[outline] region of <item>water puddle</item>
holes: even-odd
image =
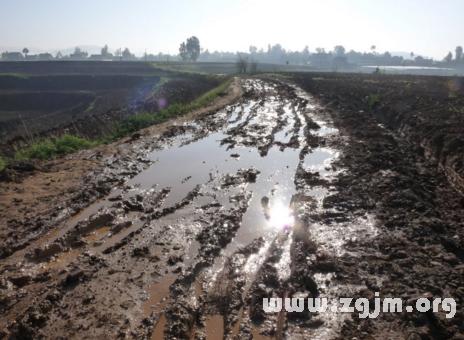
[[[150,315],[155,309],[159,310],[160,304],[162,304],[163,300],[169,296],[169,289],[170,287],[177,277],[177,275],[173,274],[168,274],[163,277],[157,282],[150,286],[147,291],[149,298],[145,302],[142,307],[144,316],[146,317]]]
[[[159,318],[158,322],[157,322],[154,330],[151,337],[152,340],[156,340],[165,339],[164,332],[167,322],[166,317],[163,312]]]
[[[206,335],[206,339],[211,340],[222,340],[224,335],[224,319],[222,315],[214,315],[206,318],[205,323]]]

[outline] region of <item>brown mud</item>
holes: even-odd
[[[295,80],[312,95],[289,83],[275,80],[243,79],[243,95],[239,100],[222,108],[218,106],[160,127],[150,129],[107,150],[80,153],[100,164],[95,172],[87,177],[87,196],[83,199],[64,195],[62,205],[43,215],[43,223],[37,227],[34,219],[40,211],[3,213],[4,218],[17,214],[16,223],[4,231],[0,268],[0,337],[25,338],[263,339],[304,338],[458,338],[462,333],[463,266],[462,241],[463,201],[441,172],[392,131],[378,124],[375,116],[334,105],[300,80]],[[319,313],[264,313],[263,297],[374,297],[374,292],[411,300],[421,296],[454,297],[459,305],[455,319],[445,319],[442,313],[386,314],[375,320],[361,320],[355,314]],[[228,95],[229,100],[237,98],[237,92]]]

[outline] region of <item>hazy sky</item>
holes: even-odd
[[[346,48],[364,51],[374,44],[381,51],[410,51],[440,59],[457,45],[464,45],[464,0],[282,0],[129,0],[0,0],[0,46],[37,48],[54,50],[68,48],[78,45],[109,45],[111,49],[126,46],[139,53],[146,50],[151,53],[166,52],[177,53],[179,43],[188,36],[197,35],[203,47],[211,50],[238,50],[247,51],[250,44],[265,48],[269,44],[281,43],[286,49],[301,50],[307,44],[311,51],[320,46],[331,50],[335,44],[343,44]]]

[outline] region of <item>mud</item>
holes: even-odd
[[[354,315],[330,313],[264,313],[261,300],[266,297],[373,297],[374,292],[411,299],[421,295],[452,296],[462,303],[463,283],[461,210],[463,202],[442,174],[392,131],[378,125],[375,116],[348,110],[341,104],[337,107],[315,92],[311,95],[289,82],[271,79],[243,79],[243,98],[219,110],[212,110],[175,124],[160,133],[142,133],[124,153],[100,156],[105,167],[88,182],[97,194],[66,213],[51,219],[32,234],[29,227],[7,242],[0,265],[0,334],[7,338],[109,338],[184,339],[359,338],[458,337],[463,332],[462,311],[453,319],[444,319],[442,314],[390,314],[367,322]]]
[[[459,169],[457,149],[441,149],[442,158],[433,157],[433,150],[441,147],[431,138],[430,127],[440,132],[447,143],[455,139],[457,131],[463,128],[456,113],[451,107],[462,107],[462,88],[448,86],[460,80],[429,77],[382,77],[338,75],[295,77],[297,83],[314,95],[326,108],[341,133],[342,154],[336,165],[345,169],[333,182],[339,193],[326,199],[323,206],[358,215],[366,212],[376,220],[376,237],[347,242],[348,251],[336,264],[337,274],[344,286],[355,285],[360,286],[359,296],[372,297],[373,292],[379,291],[382,296],[397,296],[412,302],[423,295],[427,298],[449,296],[456,300],[458,312],[453,319],[446,319],[442,313],[409,313],[389,314],[370,321],[354,318],[345,322],[340,337],[431,339],[457,339],[463,336],[464,316],[462,312],[463,294],[463,234],[464,200],[456,181],[450,175],[450,162],[454,162],[454,169]],[[367,105],[368,96],[378,92],[380,100],[374,105]]]

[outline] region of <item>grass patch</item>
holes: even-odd
[[[375,108],[379,103],[380,105],[381,100],[381,96],[378,94],[372,94],[367,97],[367,103],[369,110],[371,110]]]
[[[154,114],[146,113],[140,113],[142,114],[137,114],[129,117],[125,119],[121,122],[117,123],[113,133],[105,138],[106,141],[110,142],[116,139],[121,138],[137,131],[143,128],[147,127],[156,123],[157,121]]]
[[[76,151],[92,147],[98,144],[97,142],[68,134],[64,135],[56,138],[48,138],[34,143],[16,152],[15,158],[19,160],[30,159],[37,159],[44,160],[54,158],[58,156],[62,156]]]
[[[134,115],[118,123],[116,126],[113,134],[106,139],[109,141],[123,137],[142,129],[152,125],[161,123],[173,118],[177,117],[205,106],[209,104],[227,89],[233,79],[229,79],[218,86],[199,97],[193,101],[187,104],[175,103],[160,111],[155,113],[142,113]]]
[[[30,77],[29,75],[21,73],[0,73],[0,77],[9,77],[23,79],[29,79]]]
[[[7,163],[1,156],[0,158],[0,171],[1,171],[6,167]]]

